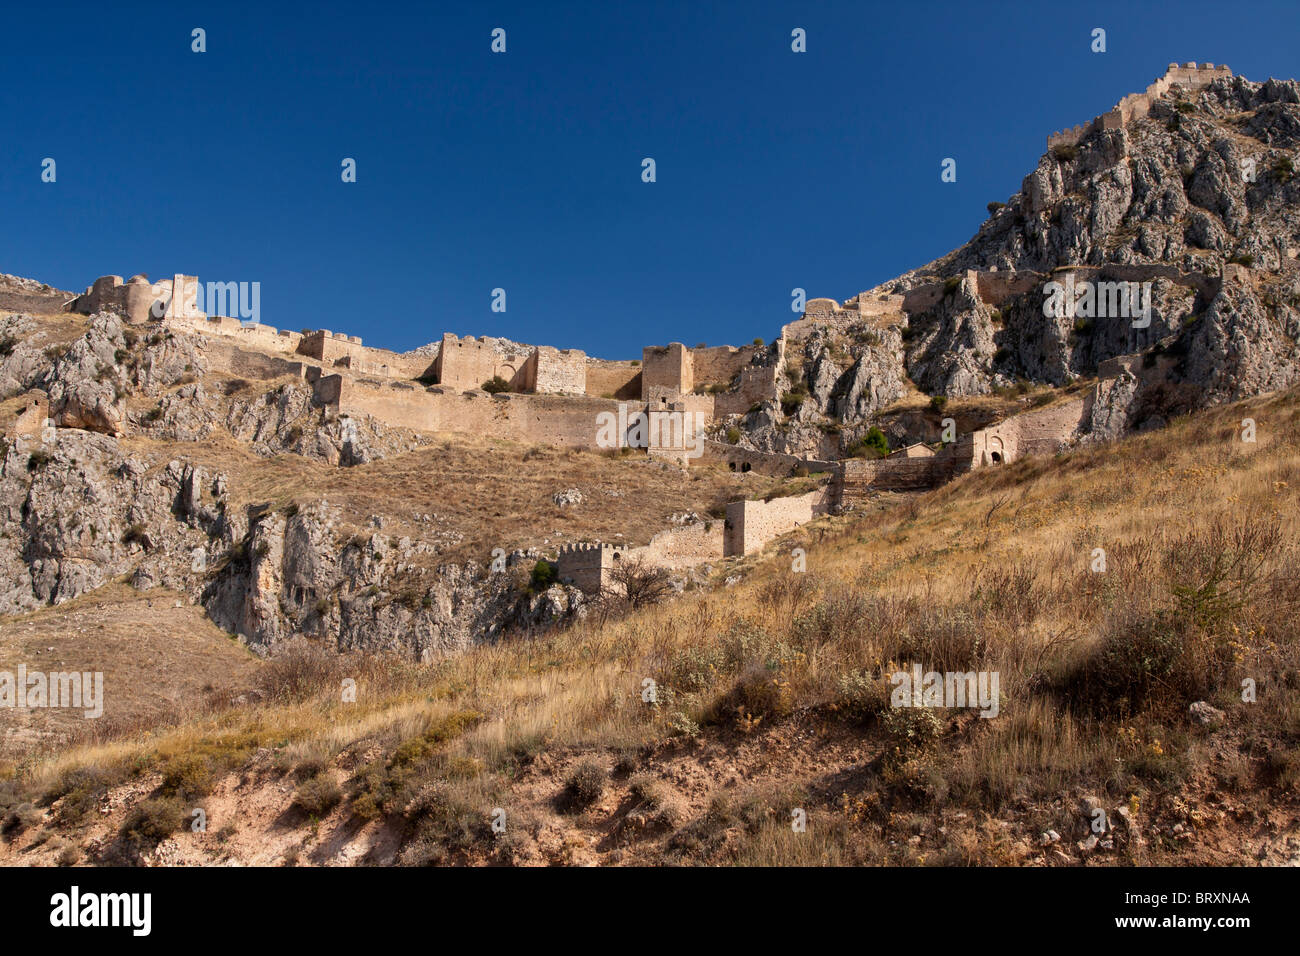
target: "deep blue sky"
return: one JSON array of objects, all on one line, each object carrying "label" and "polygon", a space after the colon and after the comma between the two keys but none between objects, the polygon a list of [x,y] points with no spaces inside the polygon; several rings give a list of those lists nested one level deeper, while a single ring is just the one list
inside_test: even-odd
[{"label": "deep blue sky", "polygon": [[[434,340],[444,331],[579,348],[603,357],[639,357],[643,343],[744,343],[791,320],[790,289],[842,299],[950,251],[976,232],[990,200],[1005,200],[1036,165],[1048,132],[1087,120],[1154,80],[1171,60],[1225,63],[1251,79],[1300,77],[1300,5],[1294,3],[839,3],[444,3],[312,3],[279,12],[262,4],[6,4],[0,40],[0,269],[78,291],[100,274],[191,272],[206,280],[261,282],[263,322],[283,328],[327,327],[400,351]],[[1106,28],[1108,53],[1090,53],[1091,28]],[[342,158],[358,160],[358,183],[340,182]],[[207,53],[189,52],[193,27],[207,29]],[[944,157],[958,160],[957,183],[939,181]],[[507,29],[507,53],[490,53],[490,32]],[[494,287],[507,289],[507,313],[489,311]],[[641,183],[641,159],[656,159],[658,182]],[[807,30],[808,53],[792,54],[790,32]],[[57,160],[57,183],[39,180],[44,157]]]}]

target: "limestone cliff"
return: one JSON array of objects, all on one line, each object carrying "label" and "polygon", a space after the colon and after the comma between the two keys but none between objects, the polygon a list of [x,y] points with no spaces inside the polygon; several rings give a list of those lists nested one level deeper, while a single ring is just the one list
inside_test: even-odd
[{"label": "limestone cliff", "polygon": [[[1100,122],[1048,150],[1007,203],[990,203],[991,215],[969,242],[946,256],[861,294],[859,300],[893,297],[900,301],[897,326],[864,318],[856,333],[839,322],[824,322],[825,334],[804,334],[789,357],[786,415],[755,414],[740,423],[753,447],[806,454],[827,453],[816,427],[855,437],[881,408],[913,386],[924,395],[977,396],[1025,382],[1056,386],[1098,375],[1103,362],[1138,352],[1150,356],[1123,409],[1113,388],[1105,431],[1159,423],[1172,414],[1288,386],[1300,379],[1300,209],[1300,184],[1294,177],[1300,140],[1300,85],[1293,81],[1252,82],[1238,76],[1216,76],[1197,89],[1172,81],[1154,86],[1147,110],[1110,129]],[[1150,324],[1139,329],[1126,319],[1045,316],[1045,283],[1080,268],[1080,279],[1150,281]],[[901,330],[901,350],[891,340],[895,326]],[[862,341],[871,329],[883,346]]]}]

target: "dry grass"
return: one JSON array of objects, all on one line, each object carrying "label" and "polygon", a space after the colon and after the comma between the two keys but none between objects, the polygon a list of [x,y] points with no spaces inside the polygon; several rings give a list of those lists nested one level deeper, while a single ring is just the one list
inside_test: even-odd
[{"label": "dry grass", "polygon": [[[808,573],[795,575],[783,553],[747,564],[747,579],[735,588],[696,593],[604,623],[586,622],[537,640],[501,642],[425,668],[372,662],[356,704],[341,704],[330,665],[275,678],[295,690],[159,733],[77,748],[30,769],[26,786],[57,779],[73,767],[156,767],[171,754],[296,748],[284,765],[359,760],[349,801],[373,792],[387,794],[370,807],[410,835],[408,862],[485,861],[504,851],[482,824],[489,807],[509,805],[516,819],[544,815],[582,759],[615,760],[681,780],[682,825],[635,840],[621,821],[640,797],[618,782],[585,811],[553,824],[574,835],[548,858],[576,860],[594,840],[640,862],[1022,862],[1041,829],[1079,826],[1066,807],[1083,791],[1151,816],[1175,812],[1208,787],[1226,788],[1237,800],[1294,801],[1294,746],[1300,739],[1296,496],[1300,483],[1300,394],[1287,393],[1208,413],[1121,443],[979,472],[881,513],[831,519],[780,544],[807,548]],[[927,669],[995,670],[1000,673],[1001,716],[985,721],[969,712],[937,711],[931,728],[887,707],[886,675],[915,661]],[[1229,728],[1218,733],[1188,721],[1187,704],[1203,697],[1227,712]],[[1129,863],[1178,859],[1179,847],[1158,842],[1118,850]],[[792,806],[808,812],[808,839],[798,839],[787,823]],[[1258,422],[1258,443],[1241,443],[1237,423],[1247,415]],[[1260,687],[1258,703],[1241,702],[1244,677]],[[737,773],[754,785],[746,795],[726,788]],[[1017,813],[1014,829],[992,825],[992,814]],[[1106,551],[1106,572],[1090,571],[1097,547]],[[657,704],[644,701],[645,679],[654,679]],[[542,839],[533,825],[518,840]]]},{"label": "dry grass", "polygon": [[208,620],[201,607],[192,606],[177,593],[161,588],[145,593],[116,582],[60,606],[0,619],[0,670],[12,672],[22,663],[31,671],[54,672],[65,671],[100,672],[105,675],[103,717],[86,721],[81,710],[39,709],[24,710],[0,709],[0,726],[4,732],[0,758],[30,757],[48,747],[87,737],[114,737],[133,727],[151,727],[192,714],[211,700],[218,702],[251,687],[258,660]]},{"label": "dry grass", "polygon": [[[589,539],[642,545],[669,526],[672,514],[688,511],[719,516],[726,503],[741,497],[760,497],[783,485],[781,481],[753,473],[737,474],[715,465],[698,465],[687,473],[637,456],[626,457],[458,436],[442,437],[437,444],[350,468],[338,468],[291,454],[262,458],[228,436],[184,446],[185,456],[211,474],[220,471],[230,476],[230,507],[267,505],[274,508],[325,501],[341,510],[340,524],[359,533],[371,534],[370,516],[383,515],[385,534],[432,542],[439,550],[437,561],[490,560],[492,548],[554,550],[564,543]],[[134,438],[123,441],[124,448],[161,468],[177,454],[177,444]],[[576,487],[585,497],[580,505],[563,508],[554,504],[552,495]]]}]

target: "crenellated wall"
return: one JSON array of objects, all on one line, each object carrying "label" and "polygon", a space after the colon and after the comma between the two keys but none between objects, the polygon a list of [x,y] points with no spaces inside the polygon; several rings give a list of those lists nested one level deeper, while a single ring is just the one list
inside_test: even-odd
[{"label": "crenellated wall", "polygon": [[577,587],[589,594],[597,594],[609,587],[611,574],[617,563],[627,559],[628,548],[612,545],[579,543],[562,546],[557,556],[557,574],[560,581]]},{"label": "crenellated wall", "polygon": [[1216,80],[1233,76],[1229,67],[1210,63],[1200,64],[1190,62],[1181,66],[1170,62],[1164,75],[1152,83],[1144,92],[1127,95],[1110,111],[1086,123],[1047,136],[1048,150],[1060,146],[1075,146],[1095,130],[1121,128],[1147,115],[1153,103],[1176,85],[1191,91],[1202,90]]}]

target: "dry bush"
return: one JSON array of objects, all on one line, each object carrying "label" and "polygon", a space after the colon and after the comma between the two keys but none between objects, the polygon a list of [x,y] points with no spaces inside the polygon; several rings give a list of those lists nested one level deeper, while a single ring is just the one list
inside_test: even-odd
[{"label": "dry bush", "polygon": [[182,802],[174,798],[143,799],[129,812],[120,829],[119,835],[124,845],[137,853],[152,848],[181,828],[187,819],[187,811]]},{"label": "dry bush", "polygon": [[296,788],[292,800],[292,806],[305,815],[315,818],[322,817],[342,801],[342,792],[336,781],[329,774],[321,774],[305,781]]},{"label": "dry bush", "polygon": [[1173,538],[1165,549],[1163,564],[1168,586],[1179,610],[1200,627],[1215,628],[1257,596],[1258,590],[1268,584],[1267,566],[1278,559],[1284,545],[1283,533],[1275,520],[1267,516],[1252,514],[1240,519],[1217,518],[1206,527],[1193,529]]},{"label": "dry bush", "polygon": [[558,801],[561,808],[568,812],[575,812],[586,809],[600,799],[604,792],[608,776],[604,767],[595,760],[588,759],[579,764],[566,779],[564,788]]},{"label": "dry bush", "polygon": [[338,690],[343,676],[354,676],[354,672],[345,672],[344,658],[320,644],[303,638],[295,638],[287,642],[269,659],[259,675],[259,686],[268,699],[278,701],[301,701],[317,695],[326,690]]},{"label": "dry bush", "polygon": [[611,570],[608,583],[604,585],[592,605],[598,622],[602,625],[639,610],[661,602],[674,593],[667,570],[649,563],[638,557],[621,561]]}]

